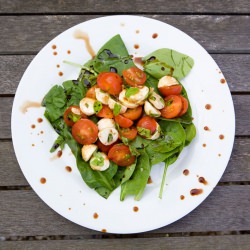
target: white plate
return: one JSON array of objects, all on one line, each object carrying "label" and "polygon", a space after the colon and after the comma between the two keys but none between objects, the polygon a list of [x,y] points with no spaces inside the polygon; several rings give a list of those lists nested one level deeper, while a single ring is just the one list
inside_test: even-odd
[{"label": "white plate", "polygon": [[[25,72],[17,89],[12,112],[12,135],[15,152],[21,168],[27,180],[38,195],[54,210],[66,218],[78,224],[91,229],[113,233],[136,233],[156,229],[167,225],[186,215],[200,204],[210,193],[220,180],[229,160],[234,140],[235,126],[235,120],[233,104],[228,86],[218,66],[211,57],[197,42],[181,31],[169,25],[159,21],[139,16],[109,16],[86,21],[67,30],[52,40],[38,53]],[[23,114],[22,109],[27,101],[40,102],[49,89],[55,84],[61,84],[64,80],[77,78],[80,69],[62,63],[66,60],[81,64],[90,59],[90,55],[87,51],[83,41],[75,39],[73,33],[79,29],[87,33],[95,53],[107,41],[113,36],[119,33],[127,46],[130,54],[139,55],[145,55],[159,48],[171,48],[190,56],[194,59],[195,64],[189,75],[181,81],[187,90],[193,110],[194,123],[197,128],[197,136],[190,146],[185,148],[177,162],[168,169],[163,199],[158,198],[163,169],[163,165],[153,167],[151,177],[153,182],[147,185],[145,192],[141,200],[137,202],[130,197],[126,198],[124,202],[120,202],[119,197],[120,189],[115,190],[107,200],[101,197],[97,193],[86,186],[81,177],[75,164],[75,160],[68,148],[63,151],[63,155],[59,158],[54,154],[50,154],[49,150],[57,135],[43,116],[44,108],[29,108],[27,112]],[[204,191],[199,195],[193,196],[189,193],[193,189],[201,189]],[[206,186],[199,182],[199,177],[204,177],[207,182]],[[66,171],[65,166],[71,166],[72,172]],[[184,169],[190,170],[187,176],[183,174]],[[45,178],[47,183],[41,184],[40,179]],[[37,118],[43,118],[43,122],[39,123]],[[211,105],[210,109],[205,108],[207,104]],[[153,34],[157,34],[157,38],[153,38]],[[63,76],[59,76],[59,72],[63,72]],[[133,211],[136,206],[139,211]],[[35,128],[30,127],[35,124]],[[53,45],[57,46],[53,49]]]}]

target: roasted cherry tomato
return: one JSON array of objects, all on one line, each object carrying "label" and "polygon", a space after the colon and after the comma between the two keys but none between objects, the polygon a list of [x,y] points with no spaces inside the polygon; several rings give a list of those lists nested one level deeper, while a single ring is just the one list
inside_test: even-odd
[{"label": "roasted cherry tomato", "polygon": [[132,126],[134,127],[128,128],[121,128],[119,131],[119,135],[120,137],[124,137],[128,139],[129,140],[133,140],[135,139],[137,135],[137,131],[136,127]]},{"label": "roasted cherry tomato", "polygon": [[145,72],[140,69],[136,67],[131,67],[131,68],[123,70],[122,73],[123,76],[126,82],[127,83],[131,86],[135,86],[142,85],[144,84],[146,80],[146,76]]},{"label": "roasted cherry tomato", "polygon": [[78,143],[83,144],[90,144],[94,143],[97,139],[98,135],[98,128],[96,124],[90,120],[88,119],[81,119],[74,124],[72,128],[72,135],[73,137]]},{"label": "roasted cherry tomato", "polygon": [[182,102],[182,108],[179,114],[178,113],[178,117],[182,116],[183,115],[187,112],[188,106],[189,105],[187,99],[184,97],[180,95],[179,97],[181,98]]},{"label": "roasted cherry tomato", "polygon": [[119,126],[123,128],[128,128],[132,126],[133,125],[133,121],[127,118],[122,115],[118,115],[114,117],[115,122],[118,123]]},{"label": "roasted cherry tomato", "polygon": [[76,122],[82,118],[86,118],[86,116],[80,109],[80,107],[76,106],[72,106],[68,107],[64,113],[64,116],[63,116],[65,123],[69,126],[73,126],[75,123]]},{"label": "roasted cherry tomato", "polygon": [[137,127],[144,128],[150,130],[152,136],[154,134],[157,128],[157,124],[156,120],[152,117],[148,116],[146,116],[142,117],[139,121],[138,120]]},{"label": "roasted cherry tomato", "polygon": [[122,90],[122,86],[123,82],[121,77],[116,73],[112,72],[103,72],[99,74],[97,78],[97,84],[100,89],[112,95],[118,95]]},{"label": "roasted cherry tomato", "polygon": [[160,93],[165,97],[171,95],[179,95],[181,93],[182,89],[182,85],[178,84],[178,85],[167,86],[161,87],[159,89]]},{"label": "roasted cherry tomato", "polygon": [[113,113],[111,109],[110,110],[109,106],[105,105],[102,105],[102,109],[96,114],[98,117],[107,118],[113,118]]},{"label": "roasted cherry tomato", "polygon": [[142,113],[142,106],[138,106],[138,107],[131,109],[126,109],[128,110],[124,113],[122,115],[127,118],[131,120],[137,120],[139,117],[140,119],[140,117]]},{"label": "roasted cherry tomato", "polygon": [[177,117],[180,113],[182,109],[182,105],[183,106],[181,97],[176,95],[171,95],[164,98],[165,106],[161,111],[161,116],[165,118],[169,119]]},{"label": "roasted cherry tomato", "polygon": [[125,166],[123,167],[129,166],[135,162],[136,158],[136,157],[131,154],[129,147],[123,144],[116,144],[109,150],[108,154],[108,158],[118,165],[119,166]]},{"label": "roasted cherry tomato", "polygon": [[94,86],[89,89],[88,90],[86,93],[86,97],[94,99],[96,99],[96,92],[95,94],[96,85]]}]

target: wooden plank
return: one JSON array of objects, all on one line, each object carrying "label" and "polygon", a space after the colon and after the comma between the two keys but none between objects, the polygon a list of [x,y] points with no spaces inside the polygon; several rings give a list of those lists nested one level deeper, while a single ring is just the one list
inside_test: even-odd
[{"label": "wooden plank", "polygon": [[[187,33],[195,39],[210,52],[250,52],[250,40],[248,39],[250,35],[250,16],[241,16],[235,15],[231,16],[225,15],[220,16],[214,15],[144,15],[159,20],[174,26]],[[49,41],[57,35],[74,25],[100,16],[92,15],[48,15],[20,16],[0,16],[0,35],[1,39],[0,44],[0,54],[17,54],[29,52],[35,53],[39,50]]]},{"label": "wooden plank", "polygon": [[[222,177],[221,182],[245,182],[250,181],[250,138],[236,138],[234,147],[231,158],[225,172]],[[18,163],[14,155],[13,145],[11,141],[0,141],[0,186],[21,186],[28,185],[28,183],[24,177],[22,173]]]},{"label": "wooden plank", "polygon": [[[250,79],[250,71],[248,70],[250,67],[250,54],[212,54],[212,56],[219,66],[228,82],[229,87],[232,92],[250,92],[250,85],[247,80]],[[0,94],[14,94],[21,78],[23,74],[27,67],[34,57],[34,55],[2,55],[0,58],[1,63],[0,66],[0,75],[2,76],[0,86]]]},{"label": "wooden plank", "polygon": [[79,0],[75,0],[73,5],[71,1],[62,1],[58,0],[46,1],[20,1],[18,0],[6,1],[0,0],[0,13],[44,13],[87,13],[94,13],[98,12],[103,13],[109,12],[110,13],[139,13],[137,12],[150,13],[154,12],[161,13],[170,13],[174,12],[187,13],[206,13],[210,12],[217,13],[249,13],[250,9],[248,0],[235,1],[231,0],[223,1],[212,0],[208,1],[191,0],[187,1],[183,0],[179,0],[177,5],[174,1],[168,0],[158,0],[156,5],[149,0],[139,0],[135,1],[129,0],[121,2],[109,0],[104,3],[94,0],[83,1]]},{"label": "wooden plank", "polygon": [[[249,127],[250,121],[249,123],[250,115],[250,109],[249,111],[250,100],[249,95],[233,95],[233,99],[236,116],[236,135],[239,136],[249,136],[250,134],[250,125]],[[0,107],[4,107],[4,109],[0,109],[0,139],[10,139],[11,137],[11,129],[10,125],[11,123],[11,110],[13,101],[13,97],[3,97],[1,98],[0,99]]]},{"label": "wooden plank", "polygon": [[182,237],[168,237],[138,238],[126,239],[122,238],[110,239],[90,239],[68,240],[54,240],[50,241],[46,240],[40,241],[0,241],[0,248],[3,250],[7,250],[11,249],[20,250],[24,249],[28,250],[37,249],[48,249],[59,250],[63,249],[65,250],[70,249],[79,250],[83,249],[94,250],[98,249],[109,250],[112,248],[112,250],[129,249],[157,250],[161,249],[190,250],[198,250],[202,249],[206,250],[211,249],[215,250],[228,249],[240,250],[249,248],[250,243],[250,239],[249,235],[225,235],[221,236],[204,236]]},{"label": "wooden plank", "polygon": [[[101,234],[94,231],[80,226],[70,222],[52,210],[31,190],[27,191],[22,190],[18,191],[15,190],[11,191],[0,191],[0,202],[1,206],[0,215],[0,235],[5,237],[12,236],[23,236],[27,235],[31,236],[40,235],[86,235]],[[249,199],[250,185],[234,185],[230,186],[217,186],[207,199],[197,208],[189,214],[180,220],[167,226],[150,232],[151,233],[195,232],[223,231],[227,232],[234,231],[249,230],[250,221],[249,206]]]}]

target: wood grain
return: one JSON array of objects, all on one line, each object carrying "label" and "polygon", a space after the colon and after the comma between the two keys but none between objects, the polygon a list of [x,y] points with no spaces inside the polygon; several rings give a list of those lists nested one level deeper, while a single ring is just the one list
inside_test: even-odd
[{"label": "wood grain", "polygon": [[[250,181],[250,139],[248,138],[244,139],[240,138],[236,138],[234,147],[231,158],[229,162],[225,172],[222,177],[221,182],[245,182]],[[11,141],[0,141],[0,186],[24,186],[28,184],[22,173],[15,156],[13,146]]]},{"label": "wood grain", "polygon": [[112,249],[113,250],[129,249],[148,250],[163,250],[167,249],[184,250],[199,250],[201,249],[206,250],[211,249],[216,250],[227,249],[240,250],[247,249],[250,244],[250,239],[248,235],[235,235],[227,236],[229,235],[217,236],[204,236],[182,237],[169,237],[166,235],[165,237],[161,237],[157,238],[156,237],[148,238],[116,239],[99,239],[65,240],[56,240],[50,241],[46,240],[40,241],[12,241],[0,242],[0,248],[3,250],[7,250],[11,249],[20,250],[46,249],[61,250],[61,249],[68,250],[80,250],[84,249],[93,250],[99,249],[108,250]]},{"label": "wood grain", "polygon": [[[31,236],[38,235],[88,235],[101,234],[94,231],[69,222],[69,221],[52,210],[31,190],[27,191],[22,190],[18,191],[1,191],[0,200],[1,207],[0,216],[0,235],[5,236],[23,236],[27,235]],[[227,232],[239,230],[248,230],[250,221],[249,206],[249,199],[250,185],[240,186],[234,185],[232,186],[217,186],[207,199],[197,208],[192,212],[180,220],[170,225],[150,232],[151,233],[196,232],[223,231]],[[103,225],[104,228],[108,230],[108,226]]]},{"label": "wood grain", "polygon": [[187,1],[183,0],[178,0],[178,5],[176,2],[169,0],[159,0],[155,3],[149,0],[140,0],[134,1],[130,0],[124,1],[118,1],[106,0],[104,4],[96,0],[86,0],[88,1],[75,0],[73,5],[71,1],[67,0],[61,1],[62,0],[42,1],[20,1],[18,0],[6,1],[0,0],[0,13],[13,13],[11,14],[20,13],[84,13],[94,13],[98,12],[115,14],[120,13],[150,13],[154,12],[161,13],[170,13],[174,12],[185,13],[206,13],[210,12],[217,13],[249,13],[250,9],[248,0],[232,1],[234,0],[221,1],[213,0],[207,1],[191,0]]},{"label": "wood grain", "polygon": [[[210,15],[153,15],[145,15],[146,17],[150,17],[164,22],[174,26],[185,32],[196,40],[210,52],[241,52],[250,53],[250,40],[248,39],[250,35],[250,16]],[[53,38],[65,30],[79,23],[98,17],[97,15],[46,15],[41,16],[39,15],[31,16],[33,15],[24,16],[0,16],[0,54],[13,54],[36,53]]]},{"label": "wood grain", "polygon": [[[247,80],[250,79],[250,70],[249,72],[250,64],[250,54],[212,54],[212,56],[219,66],[227,80],[231,92],[250,92],[250,85]],[[27,67],[34,57],[34,55],[2,55],[0,58],[1,63],[0,66],[0,75],[2,76],[0,82],[0,95],[3,94],[7,95],[14,94],[21,78]]]}]

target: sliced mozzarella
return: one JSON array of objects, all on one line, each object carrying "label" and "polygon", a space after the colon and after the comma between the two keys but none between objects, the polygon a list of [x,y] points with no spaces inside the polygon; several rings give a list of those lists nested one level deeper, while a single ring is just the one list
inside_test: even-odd
[{"label": "sliced mozzarella", "polygon": [[161,129],[158,123],[157,122],[157,127],[155,133],[148,138],[146,139],[154,140],[158,139],[160,136]]},{"label": "sliced mozzarella", "polygon": [[144,87],[138,88],[140,90],[135,94],[134,94],[127,98],[129,102],[135,103],[140,105],[144,103],[145,99],[147,99],[149,92],[149,88],[146,86],[142,86]]},{"label": "sliced mozzarella", "polygon": [[164,76],[159,80],[158,84],[158,88],[171,86],[175,85],[179,85],[179,83],[174,77],[170,76]]},{"label": "sliced mozzarella", "polygon": [[91,98],[86,97],[84,98],[80,101],[80,108],[82,112],[88,116],[95,114],[94,107],[94,103],[95,105],[96,100]]},{"label": "sliced mozzarella", "polygon": [[127,107],[111,98],[109,98],[108,105],[110,109],[114,110],[116,105],[118,105],[118,106],[120,110],[120,114],[122,114],[126,112],[127,108]]},{"label": "sliced mozzarella", "polygon": [[161,112],[154,107],[150,102],[146,101],[145,100],[144,106],[144,110],[147,115],[154,117],[159,117],[161,116]]},{"label": "sliced mozzarella", "polygon": [[87,162],[91,157],[93,154],[97,149],[97,145],[93,144],[88,144],[90,145],[83,145],[81,152],[82,152],[82,156],[83,160]]},{"label": "sliced mozzarella", "polygon": [[159,109],[163,109],[165,105],[164,102],[163,98],[159,95],[153,91],[150,95],[148,99],[148,100],[155,108]]},{"label": "sliced mozzarella", "polygon": [[118,131],[114,128],[105,128],[101,130],[100,130],[98,134],[98,137],[101,142],[105,145],[110,145],[114,143],[116,140],[117,142],[118,136]]},{"label": "sliced mozzarella", "polygon": [[108,93],[103,91],[99,88],[95,88],[96,99],[102,103],[106,105],[108,105],[108,102],[110,97]]},{"label": "sliced mozzarella", "polygon": [[126,89],[125,89],[121,91],[119,95],[119,100],[122,104],[128,108],[135,108],[139,106],[139,104],[130,102],[128,99],[128,97],[127,99],[125,95],[126,93]]},{"label": "sliced mozzarella", "polygon": [[100,131],[106,128],[115,128],[115,123],[113,119],[107,118],[103,118],[99,120],[97,124],[98,128],[99,132]]},{"label": "sliced mozzarella", "polygon": [[90,167],[94,170],[104,171],[105,170],[109,168],[110,164],[110,162],[106,154],[102,152],[98,152],[96,153],[91,157],[90,162]]}]

